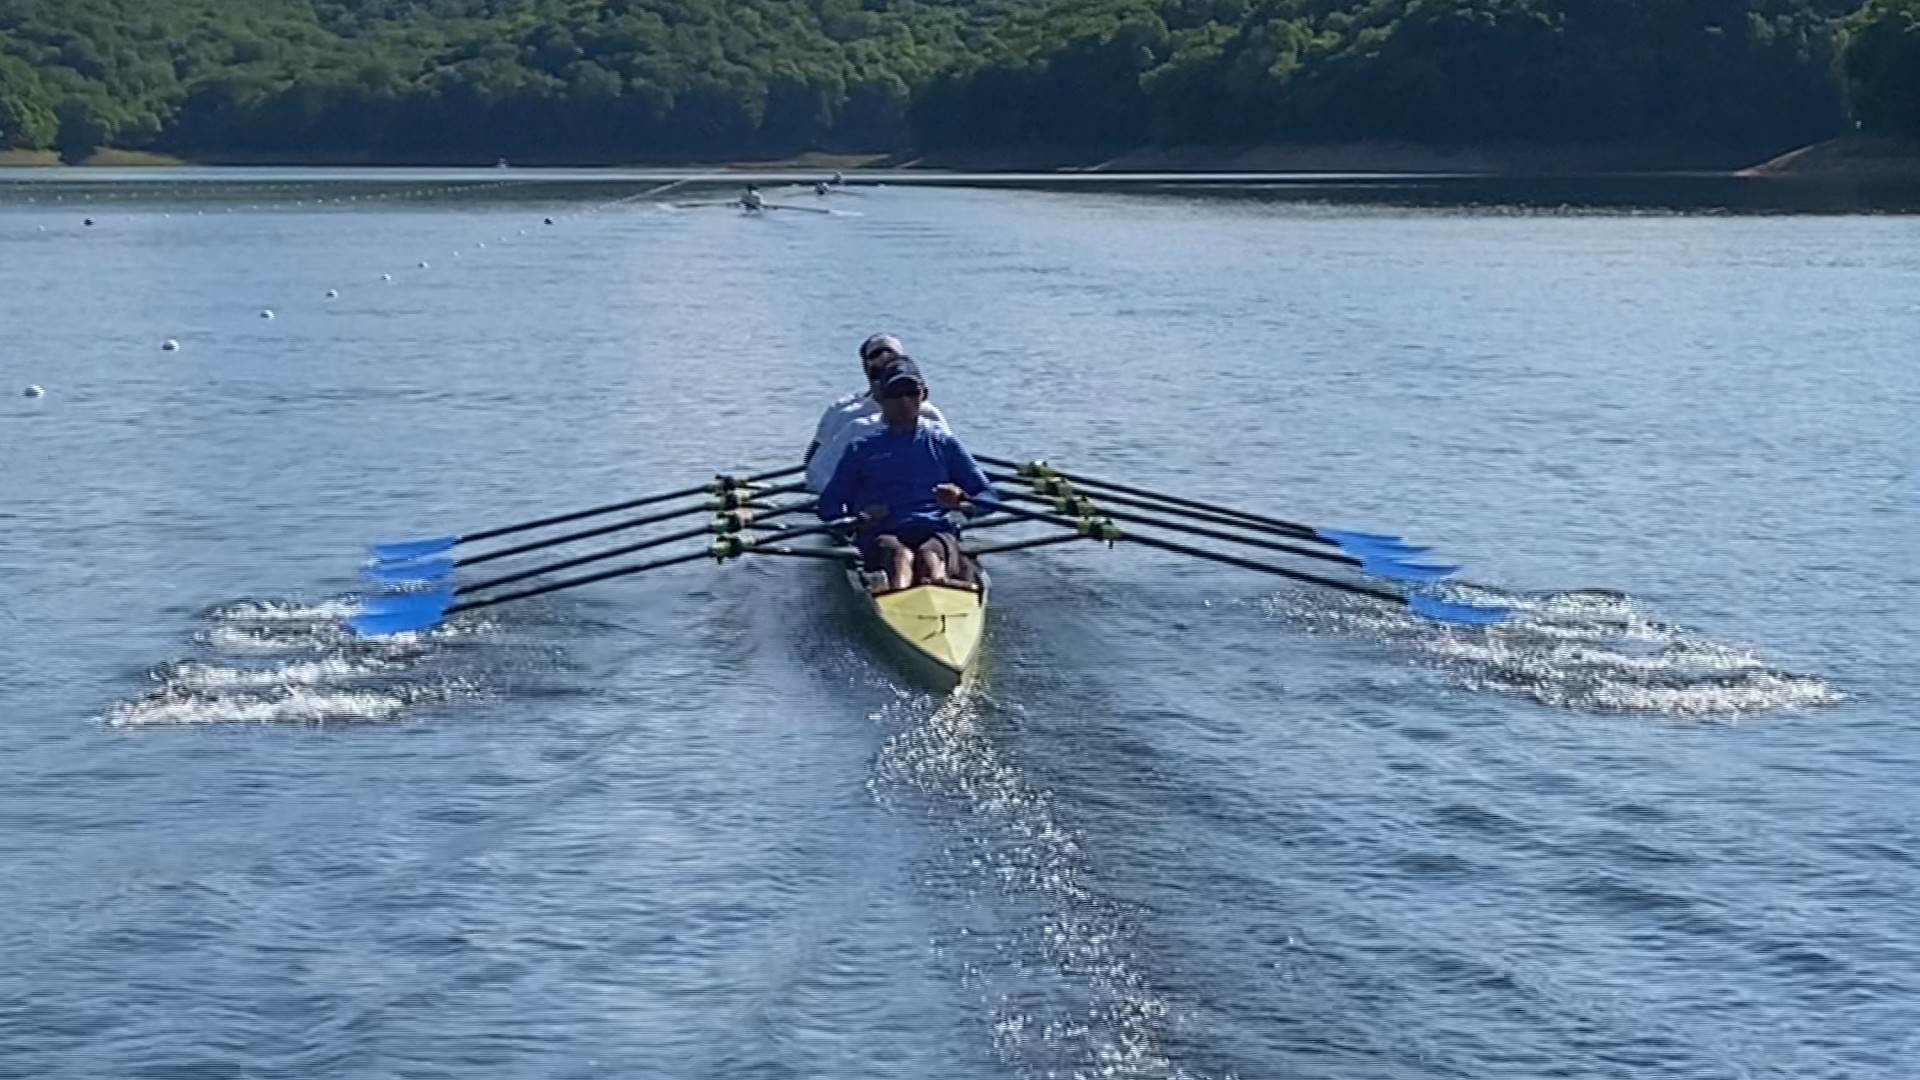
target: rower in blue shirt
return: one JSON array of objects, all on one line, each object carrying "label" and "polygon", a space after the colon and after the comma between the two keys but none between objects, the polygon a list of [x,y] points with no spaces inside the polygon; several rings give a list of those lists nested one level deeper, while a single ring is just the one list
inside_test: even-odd
[{"label": "rower in blue shirt", "polygon": [[903,356],[888,368],[883,379],[875,381],[885,425],[847,449],[818,498],[817,511],[822,520],[833,520],[857,512],[864,518],[854,539],[869,570],[885,569],[889,592],[919,583],[973,583],[975,575],[960,549],[957,528],[946,512],[960,508],[969,498],[990,490],[990,483],[968,451],[949,433],[925,423],[919,414],[927,389],[916,364]]}]

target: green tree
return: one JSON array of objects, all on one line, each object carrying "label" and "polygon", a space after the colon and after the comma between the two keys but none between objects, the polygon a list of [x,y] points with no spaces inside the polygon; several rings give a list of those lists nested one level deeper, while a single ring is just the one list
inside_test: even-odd
[{"label": "green tree", "polygon": [[1040,145],[1104,148],[1144,142],[1398,138],[1429,142],[1652,140],[1780,148],[1844,128],[1848,93],[1858,119],[1877,130],[1913,130],[1915,0],[1875,0],[1849,21],[1843,84],[1835,34],[1863,0],[245,0],[0,0],[0,142],[57,144],[74,157],[105,141],[196,154],[230,153],[426,162],[761,154],[814,147],[875,150]]},{"label": "green tree", "polygon": [[10,56],[0,55],[0,148],[42,149],[51,145],[58,129],[58,121],[50,100],[36,73],[24,63]]},{"label": "green tree", "polygon": [[1863,129],[1875,132],[1920,137],[1920,0],[1872,0],[1845,24],[1844,65],[1853,112]]},{"label": "green tree", "polygon": [[70,164],[78,164],[109,143],[115,129],[104,108],[98,103],[74,96],[62,101],[56,111],[58,123],[54,146],[63,162]]}]

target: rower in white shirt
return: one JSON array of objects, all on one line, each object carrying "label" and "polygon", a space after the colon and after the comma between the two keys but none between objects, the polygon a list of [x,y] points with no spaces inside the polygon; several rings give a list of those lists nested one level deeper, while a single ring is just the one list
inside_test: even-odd
[{"label": "rower in white shirt", "polygon": [[[824,413],[804,457],[808,489],[816,494],[826,486],[846,449],[861,436],[872,433],[882,422],[878,389],[873,380],[883,377],[891,364],[905,358],[904,348],[898,337],[883,333],[871,336],[860,346],[859,355],[869,386],[834,401]],[[921,418],[930,425],[951,433],[948,423],[935,405],[923,401],[920,412]]]}]

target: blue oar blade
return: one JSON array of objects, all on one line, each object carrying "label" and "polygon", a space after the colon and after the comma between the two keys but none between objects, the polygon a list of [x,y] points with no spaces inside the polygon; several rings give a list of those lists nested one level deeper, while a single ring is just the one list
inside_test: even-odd
[{"label": "blue oar blade", "polygon": [[365,598],[360,604],[359,613],[369,615],[381,615],[415,611],[442,611],[452,602],[454,589],[449,586],[427,591],[389,594]]},{"label": "blue oar blade", "polygon": [[1401,543],[1371,543],[1348,542],[1338,545],[1342,551],[1359,558],[1380,557],[1395,559],[1402,559],[1428,553],[1434,549],[1431,545],[1424,545]]},{"label": "blue oar blade", "polygon": [[444,578],[454,572],[455,564],[450,557],[432,557],[402,562],[385,562],[375,563],[364,568],[363,575],[371,580],[391,584],[425,583]]},{"label": "blue oar blade", "polygon": [[382,614],[364,613],[353,615],[346,621],[356,634],[363,638],[387,636],[429,629],[442,619],[442,609],[436,609]]},{"label": "blue oar blade", "polygon": [[459,540],[454,535],[432,538],[370,545],[370,552],[378,559],[384,561],[402,561],[440,553],[452,547]]},{"label": "blue oar blade", "polygon": [[1510,609],[1502,607],[1485,607],[1448,601],[1424,595],[1412,595],[1407,598],[1408,607],[1415,613],[1437,621],[1466,625],[1491,625],[1504,621],[1510,613]]},{"label": "blue oar blade", "polygon": [[1401,562],[1389,557],[1362,558],[1362,569],[1367,573],[1393,580],[1412,582],[1433,582],[1443,580],[1459,569],[1456,565]]},{"label": "blue oar blade", "polygon": [[1394,548],[1403,546],[1401,538],[1395,535],[1328,529],[1314,529],[1315,534],[1323,540],[1343,546],[1351,545]]}]

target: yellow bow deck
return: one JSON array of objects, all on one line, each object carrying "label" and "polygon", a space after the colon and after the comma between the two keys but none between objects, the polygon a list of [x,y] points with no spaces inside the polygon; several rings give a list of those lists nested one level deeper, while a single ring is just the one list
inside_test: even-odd
[{"label": "yellow bow deck", "polygon": [[864,597],[881,624],[913,654],[956,679],[967,672],[973,664],[982,640],[987,602],[987,582],[983,573],[979,590],[955,585],[925,584],[891,592],[874,594],[867,589],[857,568],[847,574],[851,586]]}]

